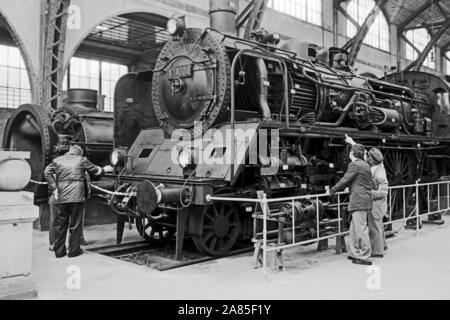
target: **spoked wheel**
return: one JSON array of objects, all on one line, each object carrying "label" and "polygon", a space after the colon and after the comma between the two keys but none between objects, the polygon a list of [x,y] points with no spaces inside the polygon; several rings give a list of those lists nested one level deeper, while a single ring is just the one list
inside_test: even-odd
[{"label": "spoked wheel", "polygon": [[223,255],[230,251],[235,244],[239,234],[239,229],[240,225],[238,208],[234,204],[221,202],[202,207],[198,212],[192,213],[190,223],[194,224],[196,230],[200,230],[199,235],[193,235],[193,241],[198,251],[201,253],[212,256],[218,256]]},{"label": "spoked wheel", "polygon": [[141,236],[147,241],[152,244],[162,245],[167,243],[171,239],[175,236],[175,229],[160,225],[156,223],[149,220],[148,217],[141,217],[136,219],[135,224],[138,231]]},{"label": "spoked wheel", "polygon": [[[398,150],[388,150],[385,155],[385,161],[384,161],[390,186],[405,185],[414,183],[417,175],[416,169],[417,165],[415,154],[406,151]],[[390,194],[391,198],[388,200],[389,210],[392,214],[393,219],[403,217],[403,189],[399,188],[400,189],[393,189]],[[413,196],[414,191],[411,187],[405,190],[406,202],[407,207]]]}]

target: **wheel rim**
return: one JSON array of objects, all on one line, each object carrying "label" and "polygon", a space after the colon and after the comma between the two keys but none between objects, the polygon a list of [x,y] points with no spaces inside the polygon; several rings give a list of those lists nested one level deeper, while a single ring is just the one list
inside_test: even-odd
[{"label": "wheel rim", "polygon": [[146,240],[151,243],[158,244],[164,244],[172,238],[175,234],[175,230],[171,228],[165,226],[159,225],[151,221],[146,217],[140,217],[142,218],[137,218],[135,223],[137,230],[141,237],[142,237]]},{"label": "wheel rim", "polygon": [[236,206],[229,203],[216,203],[212,205],[204,207],[200,215],[199,213],[194,222],[201,232],[201,235],[193,235],[193,240],[196,247],[200,252],[208,255],[215,256],[226,254],[235,244],[238,237],[240,224],[239,219],[239,214]]},{"label": "wheel rim", "polygon": [[[388,150],[385,155],[384,165],[385,165],[390,186],[403,185],[411,184],[415,182],[415,178],[418,173],[416,169],[417,165],[416,158],[414,154],[399,150]],[[388,202],[389,210],[392,214],[393,219],[403,217],[403,189],[393,189],[390,193],[390,198]],[[406,189],[405,193],[406,199],[406,206],[412,199],[414,191],[411,189]],[[406,211],[406,215],[408,215],[408,211]]]}]

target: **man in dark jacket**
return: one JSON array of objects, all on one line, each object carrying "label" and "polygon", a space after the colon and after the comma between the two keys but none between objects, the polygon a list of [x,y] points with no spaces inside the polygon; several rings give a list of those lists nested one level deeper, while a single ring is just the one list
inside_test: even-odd
[{"label": "man in dark jacket", "polygon": [[96,166],[83,156],[83,151],[81,147],[73,145],[65,155],[57,158],[49,165],[45,168],[45,177],[50,186],[54,191],[54,196],[57,202],[56,207],[56,215],[54,223],[54,231],[55,235],[54,250],[57,258],[63,258],[66,254],[66,250],[65,245],[68,229],[70,229],[71,236],[69,238],[69,257],[76,257],[83,253],[80,247],[84,204],[86,200],[85,189],[85,172],[95,175],[102,175],[105,170],[100,167]]},{"label": "man in dark jacket", "polygon": [[371,265],[369,258],[371,255],[371,246],[368,229],[367,218],[372,206],[371,182],[372,176],[370,166],[364,160],[365,150],[362,145],[356,144],[351,147],[350,156],[351,162],[345,175],[334,187],[330,189],[330,195],[332,196],[348,187],[350,190],[350,198],[348,208],[349,213],[353,216],[350,227],[350,236],[351,240],[350,245],[351,256],[349,258],[353,263],[360,264]]}]

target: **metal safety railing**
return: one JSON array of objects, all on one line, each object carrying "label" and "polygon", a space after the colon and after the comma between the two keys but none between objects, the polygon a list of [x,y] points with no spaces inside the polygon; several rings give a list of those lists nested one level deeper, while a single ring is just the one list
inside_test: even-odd
[{"label": "metal safety railing", "polygon": [[[334,197],[327,194],[319,194],[280,198],[268,198],[264,192],[258,192],[258,198],[232,198],[208,196],[207,201],[217,201],[254,204],[255,208],[253,215],[253,240],[255,247],[253,261],[254,267],[262,267],[263,273],[266,273],[269,253],[273,253],[272,267],[284,270],[283,258],[282,253],[286,249],[315,243],[319,243],[319,250],[328,246],[328,239],[336,238],[336,252],[341,254],[345,249],[345,243],[344,238],[349,232],[347,227],[349,214],[347,209],[349,193],[345,192],[337,193]],[[450,211],[450,181],[443,181],[427,183],[422,183],[418,181],[414,184],[388,187],[387,206],[387,213],[384,220],[386,232],[392,231],[393,224],[407,223],[403,227],[416,230],[417,236],[423,223],[443,224],[442,215]],[[423,217],[428,217],[428,221],[420,221]]]}]

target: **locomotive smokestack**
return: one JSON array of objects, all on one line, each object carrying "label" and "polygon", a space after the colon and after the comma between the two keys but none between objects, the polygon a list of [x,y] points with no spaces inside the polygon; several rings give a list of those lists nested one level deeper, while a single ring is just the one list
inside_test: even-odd
[{"label": "locomotive smokestack", "polygon": [[210,17],[210,27],[224,33],[236,35],[236,27],[235,20],[238,7],[238,0],[210,0],[210,9],[209,13]]}]

